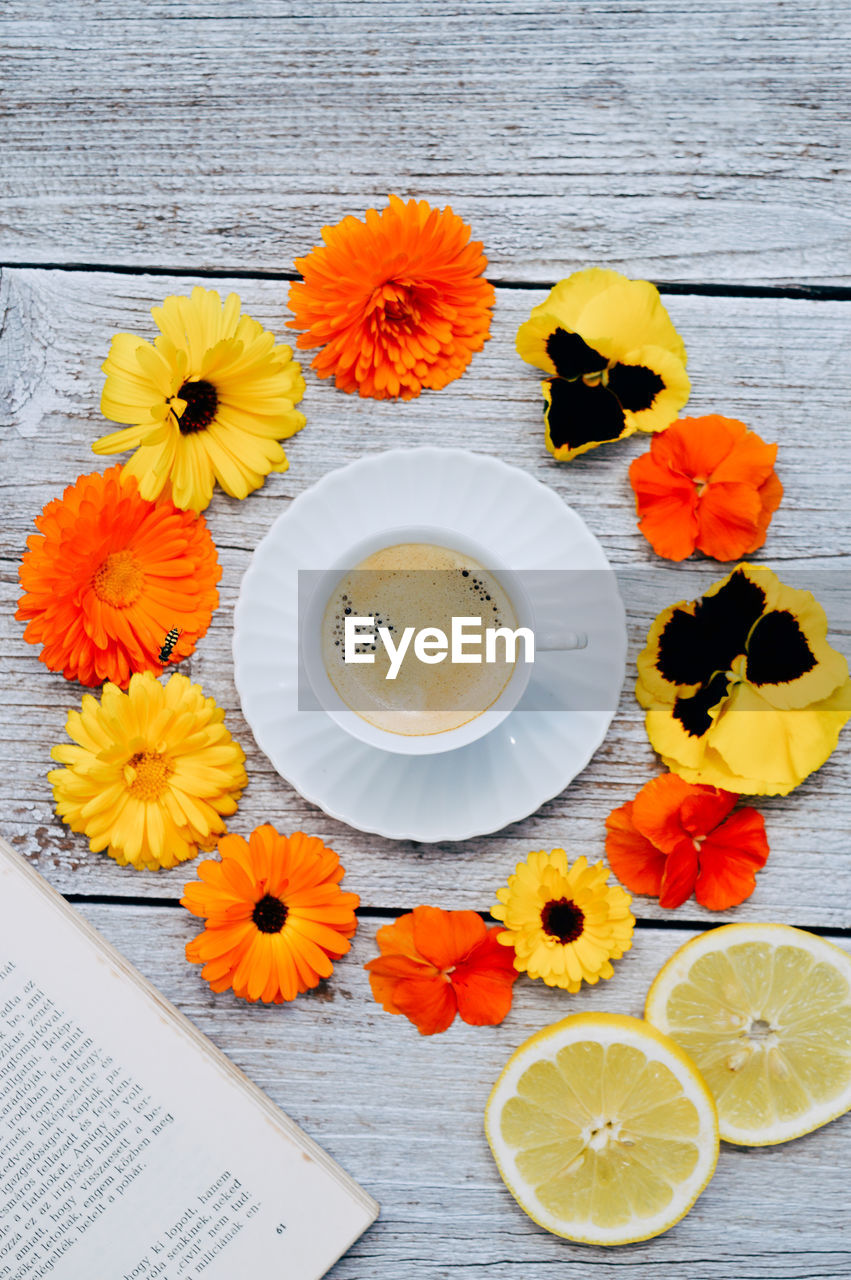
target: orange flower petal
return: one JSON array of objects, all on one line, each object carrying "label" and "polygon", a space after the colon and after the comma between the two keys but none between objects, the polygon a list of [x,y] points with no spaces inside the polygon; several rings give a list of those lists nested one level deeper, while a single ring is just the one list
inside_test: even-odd
[{"label": "orange flower petal", "polygon": [[[716,415],[708,415],[700,418],[688,417],[680,419],[658,438],[656,457],[664,457],[671,468],[688,477],[716,478],[715,473],[729,462],[748,430],[744,423]],[[730,475],[724,473],[717,478],[738,479],[738,474]]]},{"label": "orange flower petal", "polygon": [[462,1020],[472,1025],[496,1025],[504,1019],[511,1007],[514,982],[519,975],[514,966],[512,951],[498,943],[498,936],[503,931],[498,925],[488,929],[486,938],[472,950],[466,959],[457,965],[450,978],[457,1000],[458,1011]]},{"label": "orange flower petal", "polygon": [[363,222],[349,215],[335,226],[323,228],[323,244],[295,262],[304,279],[290,287],[289,302],[295,318],[287,326],[303,330],[296,344],[301,348],[321,348],[311,364],[320,377],[333,376],[339,389],[381,399],[416,397],[423,387],[437,389],[458,377],[489,336],[490,312],[495,297],[493,288],[482,276],[487,263],[480,242],[470,242],[470,229],[451,209],[433,210],[424,200],[404,202],[392,194],[384,211],[368,210]]},{"label": "orange flower petal", "polygon": [[393,1014],[402,1013],[397,1007],[393,998],[399,979],[394,976],[386,976],[380,973],[370,972],[369,977],[370,986],[374,1000],[387,1012]]},{"label": "orange flower petal", "polygon": [[[167,496],[151,502],[140,495],[135,478],[118,465],[101,474],[83,475],[34,520],[40,534],[31,535],[18,572],[23,591],[15,617],[28,623],[24,638],[43,647],[39,657],[46,666],[91,687],[110,681],[125,689],[133,672],[161,673],[165,665],[185,659],[205,633],[219,598],[216,586],[221,576],[216,550],[203,517],[177,509]],[[169,658],[160,663],[159,651],[172,627],[179,633]]]},{"label": "orange flower petal", "polygon": [[681,905],[691,894],[694,889],[699,868],[697,850],[693,841],[683,840],[677,849],[667,855],[659,895],[660,906],[667,908],[675,908]]},{"label": "orange flower petal", "polygon": [[384,926],[377,931],[376,941],[382,953],[397,953],[408,957],[422,963],[422,958],[419,954],[414,941],[413,924],[413,913],[408,912],[399,917],[392,924]]},{"label": "orange flower petal", "polygon": [[440,970],[446,970],[458,964],[486,937],[487,929],[481,917],[475,911],[446,911],[436,907],[420,906],[413,911],[413,935],[417,952],[432,963]]},{"label": "orange flower petal", "polygon": [[666,558],[680,561],[697,549],[719,560],[737,559],[762,545],[772,515],[779,504],[783,489],[773,470],[777,449],[736,420],[713,415],[702,418],[684,418],[652,440],[649,452],[631,463],[630,478],[634,489],[640,529],[656,552]]},{"label": "orange flower petal", "polygon": [[763,545],[772,516],[779,506],[783,496],[783,485],[773,471],[759,490],[762,507],[758,521],[758,535],[750,550],[754,551]]},{"label": "orange flower petal", "polygon": [[445,1030],[451,1025],[457,1011],[457,1001],[453,987],[449,982],[438,975],[427,978],[411,978],[398,983],[393,994],[393,1000],[398,1012],[409,1018],[423,1035],[437,1034]]},{"label": "orange flower petal", "polygon": [[738,798],[734,793],[700,784],[686,784],[689,789],[681,804],[680,815],[681,826],[685,832],[694,837],[704,838],[724,821],[731,813]]},{"label": "orange flower petal", "polygon": [[[697,490],[691,480],[674,472],[655,457],[652,449],[631,463],[629,472],[640,517],[639,527],[657,554],[665,558],[679,562],[691,555],[695,549],[698,532],[697,511]],[[653,438],[653,444],[666,438],[666,432]]]},{"label": "orange flower petal", "polygon": [[[336,854],[317,839],[297,832],[289,838],[266,823],[253,831],[248,842],[238,836],[224,836],[219,842],[220,861],[207,860],[198,868],[199,880],[186,885],[183,903],[195,915],[206,917],[206,931],[187,946],[187,957],[194,962],[210,961],[202,973],[216,992],[232,986],[236,996],[273,1003],[287,1001],[331,975],[334,962],[348,951],[357,922],[354,912],[359,900],[357,895],[345,893],[338,886],[343,873]],[[296,880],[302,897],[312,889],[317,893],[316,906],[289,908],[287,901],[287,884]],[[265,904],[272,909],[254,919],[255,906],[267,897],[280,899],[280,922],[275,919],[276,903]]]},{"label": "orange flower petal", "polygon": [[656,848],[667,853],[673,852],[680,844],[685,834],[680,818],[680,807],[688,796],[694,794],[694,788],[677,775],[669,773],[653,779],[644,786],[633,801],[631,819],[637,830]]},{"label": "orange flower petal", "polygon": [[756,871],[765,863],[769,851],[763,818],[751,807],[732,812],[739,796],[707,785],[686,783],[676,775],[667,774],[646,783],[634,800],[612,811],[607,820],[606,851],[611,868],[620,881],[635,892],[658,895],[661,907],[677,908],[694,892],[700,904],[717,911],[735,905],[754,891]]},{"label": "orange flower petal", "polygon": [[754,808],[746,807],[732,814],[727,821],[704,840],[700,850],[700,871],[696,883],[695,895],[698,902],[711,910],[722,910],[737,905],[751,895],[755,887],[755,874],[766,862],[769,852],[763,817]]},{"label": "orange flower petal", "polygon": [[699,501],[697,511],[698,536],[696,542],[697,549],[720,561],[734,560],[751,550],[760,533],[760,518],[762,507],[759,490],[743,483],[711,483]]},{"label": "orange flower petal", "polygon": [[732,449],[708,474],[713,484],[735,482],[761,487],[773,473],[777,452],[777,445],[767,443],[756,433],[747,429],[744,424],[733,420],[714,417],[708,420],[715,424],[724,424],[728,427],[735,426],[741,429]]},{"label": "orange flower petal", "polygon": [[374,998],[388,1012],[406,1015],[424,1035],[446,1030],[459,1010],[464,1021],[476,1025],[491,1025],[502,1021],[510,1006],[513,983],[517,976],[511,952],[498,944],[501,927],[487,928],[479,915],[471,911],[449,911],[421,905],[378,931],[376,938],[382,954],[365,964]]},{"label": "orange flower petal", "polygon": [[606,854],[612,872],[624,886],[636,893],[659,896],[667,855],[659,850],[637,830],[632,819],[633,801],[611,812],[607,819]]}]

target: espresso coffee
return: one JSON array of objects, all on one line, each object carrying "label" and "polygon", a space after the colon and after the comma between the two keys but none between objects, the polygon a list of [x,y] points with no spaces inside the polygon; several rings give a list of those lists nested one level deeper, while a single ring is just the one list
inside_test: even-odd
[{"label": "espresso coffee", "polygon": [[[332,684],[346,705],[369,723],[388,732],[405,735],[431,735],[455,729],[478,717],[496,702],[511,677],[517,659],[512,647],[497,636],[492,647],[498,660],[486,662],[485,631],[516,628],[519,624],[511,601],[496,577],[469,555],[444,546],[419,542],[390,545],[373,553],[340,578],[325,608],[321,637],[323,662]],[[480,655],[480,661],[452,660],[453,619],[476,619],[464,624],[465,640],[454,656]],[[346,619],[370,619],[359,624],[360,639],[355,641],[351,621],[348,651],[346,640]],[[442,650],[434,629],[445,634],[448,643],[443,660],[427,661]],[[373,662],[345,661],[353,655],[371,657]],[[417,655],[417,635],[424,660]],[[409,628],[406,649],[399,656]]]}]

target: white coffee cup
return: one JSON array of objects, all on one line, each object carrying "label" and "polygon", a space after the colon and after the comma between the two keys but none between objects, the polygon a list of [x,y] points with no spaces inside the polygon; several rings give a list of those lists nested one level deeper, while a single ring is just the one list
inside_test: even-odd
[{"label": "white coffee cup", "polygon": [[436,733],[404,735],[380,728],[356,713],[341,697],[328,675],[323,657],[322,630],[327,604],[342,577],[372,554],[384,548],[407,543],[424,543],[447,548],[471,557],[497,579],[513,605],[519,626],[531,629],[535,637],[535,651],[582,649],[588,644],[586,634],[558,629],[546,632],[536,627],[534,607],[517,574],[496,562],[494,556],[468,536],[449,529],[422,525],[387,529],[351,546],[312,582],[308,600],[300,602],[299,633],[300,683],[305,676],[320,707],[342,728],[359,741],[396,754],[422,755],[446,752],[470,744],[491,731],[515,709],[526,691],[533,665],[522,660],[522,650],[500,695],[489,707],[460,726]]}]

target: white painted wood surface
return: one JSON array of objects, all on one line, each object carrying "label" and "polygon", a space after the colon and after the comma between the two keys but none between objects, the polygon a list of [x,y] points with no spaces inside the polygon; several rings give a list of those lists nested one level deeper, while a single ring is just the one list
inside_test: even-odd
[{"label": "white painted wood surface", "polygon": [[[633,903],[643,924],[611,983],[573,998],[521,979],[510,1016],[498,1030],[457,1026],[430,1040],[373,1004],[361,965],[374,953],[375,911],[406,910],[420,902],[488,910],[497,886],[531,848],[565,845],[573,855],[603,856],[604,817],[658,770],[631,690],[634,659],[655,611],[724,573],[696,562],[663,570],[636,528],[627,470],[644,437],[559,466],[545,453],[536,374],[514,355],[514,332],[548,282],[582,265],[603,264],[691,290],[665,299],[690,352],[691,411],[739,416],[780,447],[778,470],[787,492],[759,559],[819,595],[828,608],[835,645],[851,655],[850,531],[847,510],[851,377],[847,105],[851,23],[842,0],[604,2],[471,0],[463,7],[370,0],[297,6],[282,0],[156,0],[137,10],[110,0],[7,0],[0,11],[3,135],[0,157],[0,487],[0,830],[64,893],[110,900],[82,906],[88,917],[281,1105],[383,1202],[383,1218],[332,1274],[340,1280],[534,1280],[571,1274],[699,1280],[800,1280],[851,1275],[847,1227],[850,1118],[774,1151],[724,1149],[715,1179],[685,1222],[658,1240],[611,1252],[564,1243],[533,1226],[502,1187],[485,1145],[480,1119],[489,1088],[512,1049],[539,1026],[580,1008],[639,1013],[652,975],[698,923],[763,918],[851,933],[851,732],[825,767],[788,798],[762,801],[772,852],[752,900],[718,918],[690,903],[670,914],[647,898]],[[101,365],[113,331],[151,332],[149,307],[197,282],[239,290],[250,313],[285,336],[287,281],[294,259],[316,243],[321,225],[382,200],[389,189],[454,205],[484,242],[498,291],[491,340],[461,381],[403,406],[351,399],[307,373],[306,429],[287,446],[292,468],[241,504],[217,494],[207,516],[223,562],[222,606],[186,670],[226,707],[230,727],[247,751],[250,782],[232,828],[245,832],[262,820],[315,832],[337,849],[365,908],[352,953],[323,988],[284,1009],[255,1008],[210,993],[182,951],[197,925],[175,905],[188,872],[134,873],[89,850],[55,818],[48,785],[49,751],[83,690],[44,670],[14,619],[18,562],[35,514],[80,473],[105,467],[89,446],[107,427],[100,415]],[[391,842],[352,831],[301,800],[258,752],[237,705],[230,654],[233,603],[252,549],[287,503],[329,470],[373,450],[425,443],[460,445],[502,457],[548,483],[585,518],[619,572],[630,615],[630,672],[610,735],[582,776],[536,815],[486,839],[437,846]],[[819,294],[819,299],[743,295],[753,286]]]},{"label": "white painted wood surface", "polygon": [[549,282],[577,267],[601,262],[658,280],[763,284],[851,283],[847,248],[849,232],[847,117],[851,27],[845,0],[680,0],[598,0],[471,0],[459,7],[432,0],[325,0],[304,5],[281,0],[162,0],[135,7],[118,0],[6,0],[0,11],[0,40],[5,48],[3,122],[6,159],[0,241],[3,260],[283,271],[314,242],[320,227],[395,192],[451,203],[485,243],[494,279]]}]

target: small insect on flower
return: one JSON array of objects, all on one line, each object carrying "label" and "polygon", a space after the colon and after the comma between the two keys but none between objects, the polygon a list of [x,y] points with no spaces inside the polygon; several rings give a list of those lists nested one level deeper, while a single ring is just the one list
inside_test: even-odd
[{"label": "small insect on flower", "polygon": [[178,627],[174,626],[169,631],[165,637],[157,658],[161,664],[165,664],[169,659],[181,633]]}]

